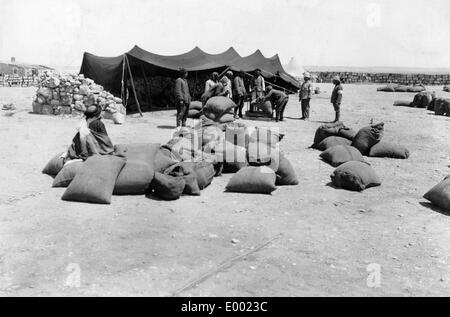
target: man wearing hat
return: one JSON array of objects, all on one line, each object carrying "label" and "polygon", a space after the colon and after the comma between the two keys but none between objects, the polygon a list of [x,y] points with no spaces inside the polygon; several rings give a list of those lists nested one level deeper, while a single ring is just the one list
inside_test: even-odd
[{"label": "man wearing hat", "polygon": [[309,119],[310,105],[310,101],[312,93],[312,85],[310,80],[311,76],[308,72],[304,72],[304,81],[300,89],[299,97],[301,104],[302,111],[302,115],[301,120],[305,120]]},{"label": "man wearing hat", "polygon": [[226,89],[228,92],[228,97],[232,99],[233,98],[232,89],[232,83],[233,75],[232,71],[227,71],[224,77],[222,77],[226,79]]},{"label": "man wearing hat", "polygon": [[341,81],[339,76],[335,76],[334,78],[333,76],[333,83],[335,86],[331,95],[331,102],[333,105],[335,112],[335,118],[334,122],[336,122],[340,120],[340,106],[342,101],[343,95],[343,88],[341,84]]},{"label": "man wearing hat", "polygon": [[265,81],[264,79],[261,75],[261,71],[260,69],[256,69],[255,74],[254,85],[253,83],[254,90],[256,94],[256,99],[258,98],[263,97],[265,89]]},{"label": "man wearing hat", "polygon": [[188,72],[183,68],[179,70],[179,76],[175,83],[175,93],[177,114],[176,118],[176,122],[177,128],[186,126],[186,122],[190,104],[191,100],[187,78]]},{"label": "man wearing hat", "polygon": [[235,77],[233,81],[233,99],[237,106],[234,111],[234,117],[237,118],[238,116],[238,111],[239,113],[239,117],[243,118],[242,111],[244,104],[244,99],[247,92],[244,83],[243,77],[243,73],[239,72]]},{"label": "man wearing hat", "polygon": [[280,121],[284,121],[283,117],[285,108],[288,102],[288,96],[283,92],[279,90],[273,89],[270,85],[266,87],[266,96],[258,99],[263,103],[269,100],[273,106],[275,110],[276,114],[275,119],[277,122]]}]

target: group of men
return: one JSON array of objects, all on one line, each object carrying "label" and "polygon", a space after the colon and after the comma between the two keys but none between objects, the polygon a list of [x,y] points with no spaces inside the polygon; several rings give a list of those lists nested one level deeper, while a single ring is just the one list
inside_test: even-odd
[{"label": "group of men", "polygon": [[[216,96],[222,96],[230,98],[235,102],[237,106],[234,110],[234,118],[243,118],[242,111],[247,93],[244,83],[244,72],[238,72],[235,76],[232,71],[227,71],[223,77],[219,79],[219,74],[216,72],[212,73],[210,78],[205,82],[205,89],[201,99],[204,106],[209,98]],[[265,86],[265,81],[261,74],[261,69],[256,69],[253,84],[250,89],[254,88],[254,96],[258,103],[271,102],[275,115],[275,121],[284,121],[284,112],[288,102],[289,98],[287,94],[280,90],[275,89],[271,86]],[[188,72],[184,69],[180,69],[179,76],[175,83],[175,91],[177,115],[176,118],[177,127],[185,127],[186,123],[191,97],[187,80]],[[313,91],[310,74],[306,72],[304,75],[304,81],[300,88],[299,95],[302,111],[302,115],[301,120],[308,120],[310,115],[310,102]],[[335,111],[335,122],[339,121],[340,117],[340,107],[343,95],[343,89],[340,79],[337,75],[333,80],[334,88],[331,97],[331,101]]]}]

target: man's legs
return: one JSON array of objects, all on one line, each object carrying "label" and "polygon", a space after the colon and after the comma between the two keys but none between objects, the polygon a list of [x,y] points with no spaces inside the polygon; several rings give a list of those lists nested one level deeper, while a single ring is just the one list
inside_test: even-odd
[{"label": "man's legs", "polygon": [[185,127],[186,125],[187,118],[189,110],[189,105],[188,103],[184,103],[182,109],[182,127]]},{"label": "man's legs", "polygon": [[176,117],[176,125],[177,127],[181,127],[182,121],[182,109],[184,105],[185,104],[182,104],[178,103],[176,107],[177,112]]},{"label": "man's legs", "polygon": [[309,119],[310,115],[310,98],[306,98],[308,99],[305,99],[305,104],[306,102],[305,109],[305,113],[304,115],[305,119]]},{"label": "man's legs", "polygon": [[239,109],[239,117],[242,118],[243,116],[242,112],[244,105],[244,96],[241,96],[239,99],[239,105],[238,103]]},{"label": "man's legs", "polygon": [[336,104],[337,103],[333,104],[333,105],[335,112],[335,118],[334,122],[336,122],[340,120],[340,104]]}]

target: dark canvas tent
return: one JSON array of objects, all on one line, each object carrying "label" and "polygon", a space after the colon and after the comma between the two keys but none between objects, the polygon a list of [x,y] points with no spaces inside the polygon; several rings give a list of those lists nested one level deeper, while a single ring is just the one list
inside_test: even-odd
[{"label": "dark canvas tent", "polygon": [[221,73],[228,69],[250,73],[259,68],[268,82],[289,92],[296,92],[299,87],[298,81],[284,70],[278,55],[266,59],[259,50],[248,56],[242,57],[231,47],[221,54],[208,54],[197,47],[186,53],[178,55],[166,56],[152,53],[135,46],[129,52],[117,57],[101,57],[85,52],[80,72],[84,76],[92,79],[114,94],[126,100],[126,92],[132,90],[139,108],[139,102],[143,101],[151,106],[158,100],[170,98],[169,94],[171,82],[177,76],[179,68],[184,68],[189,71],[188,81],[195,99],[202,90],[205,80],[213,70]]}]

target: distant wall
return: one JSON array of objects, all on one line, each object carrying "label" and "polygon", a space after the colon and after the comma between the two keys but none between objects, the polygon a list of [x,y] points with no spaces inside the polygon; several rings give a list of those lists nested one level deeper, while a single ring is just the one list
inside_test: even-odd
[{"label": "distant wall", "polygon": [[450,74],[406,74],[384,73],[367,73],[345,72],[314,72],[313,74],[317,76],[317,82],[331,82],[333,77],[337,75],[340,77],[343,83],[395,83],[407,85],[417,84],[432,85],[446,85],[450,84]]}]

